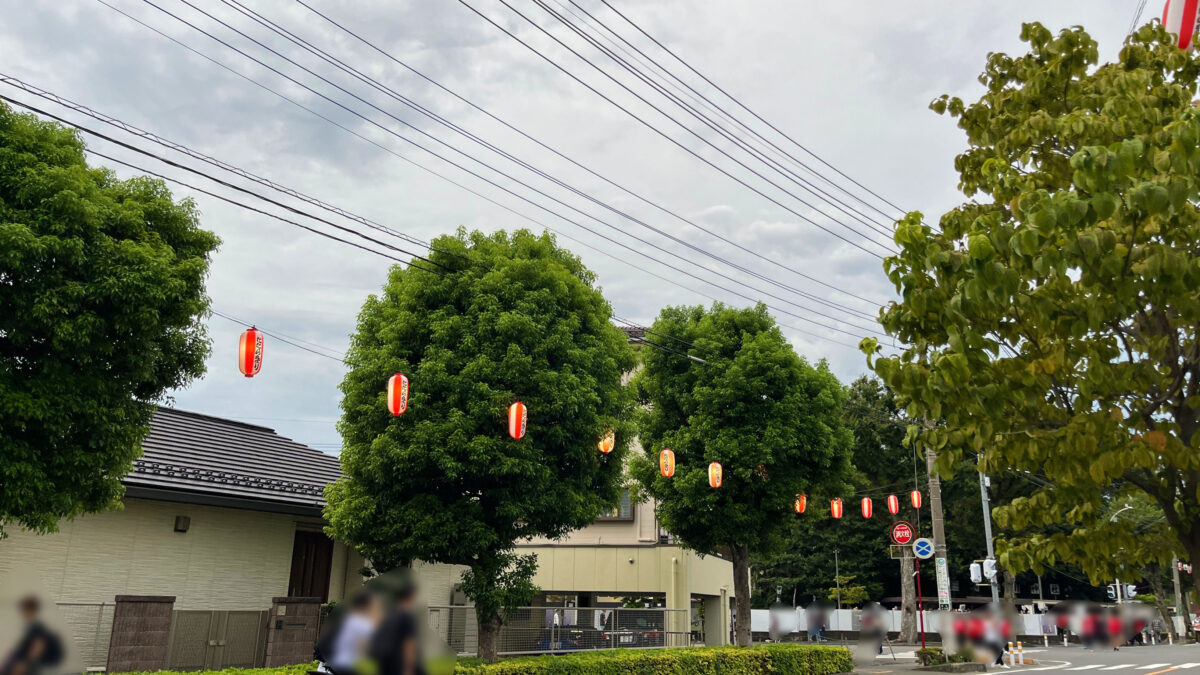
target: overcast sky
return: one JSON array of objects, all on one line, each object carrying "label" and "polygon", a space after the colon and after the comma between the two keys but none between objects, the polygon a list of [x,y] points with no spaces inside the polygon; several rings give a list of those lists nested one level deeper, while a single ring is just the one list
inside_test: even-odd
[{"label": "overcast sky", "polygon": [[[695,253],[562,189],[416,114],[395,99],[321,61],[217,0],[199,0],[195,5],[360,97],[365,103],[288,63],[178,0],[151,1],[228,43],[222,45],[140,0],[30,0],[0,21],[0,71],[399,231],[427,240],[462,226],[486,230],[549,226],[584,243],[559,238],[591,267],[619,317],[649,323],[663,305],[709,303],[706,294],[738,306],[750,301],[665,268],[668,263],[796,315],[775,312],[799,353],[812,360],[826,358],[845,382],[865,372],[864,356],[852,347],[871,325]],[[878,258],[802,220],[802,216],[871,251],[867,227],[750,158],[621,70],[531,0],[504,0],[705,138],[815,207],[806,206],[723,156],[599,74],[496,0],[466,1],[671,138],[768,195],[781,206],[711,168],[562,73],[455,0],[353,1],[307,0],[312,7],[443,85],[594,171],[780,265],[752,256],[642,202],[513,133],[292,1],[242,0],[246,6],[436,114],[606,204],[771,280],[874,316],[878,307],[852,296],[884,301],[893,295]],[[1113,59],[1133,17],[1136,0],[1052,0],[872,2],[610,0],[613,6],[784,133],[895,205],[923,212],[931,220],[959,201],[952,161],[965,142],[952,120],[928,111],[928,103],[943,92],[974,99],[981,89],[976,79],[989,52],[1018,50],[1021,21],[1039,20],[1053,29],[1082,24],[1100,41],[1103,59]],[[223,239],[207,285],[214,309],[340,353],[346,348],[360,304],[384,282],[390,261],[173,185],[177,195],[194,195],[206,226]],[[247,380],[235,368],[238,326],[214,315],[208,326],[214,343],[206,377],[172,396],[177,407],[271,426],[287,436],[336,453],[342,364],[267,339],[262,374]],[[401,124],[402,120],[614,226],[619,232],[499,178],[506,187],[658,260],[650,261],[520,200],[399,139],[402,135],[486,176],[489,171]],[[596,0],[575,1],[722,106],[749,117]],[[213,184],[90,137],[89,147],[210,189]],[[88,120],[0,83],[0,91],[78,121]],[[232,51],[235,46],[347,107],[341,107]],[[117,8],[229,67],[228,71],[113,10]],[[773,142],[828,174],[812,157],[755,122]],[[398,154],[499,202],[494,204],[401,159]],[[705,294],[700,295],[622,263],[626,260]],[[634,240],[632,233],[685,258],[681,261]],[[878,216],[846,195],[834,192],[848,207]],[[1147,21],[1161,9],[1150,2],[1142,18]],[[304,110],[249,80],[294,99]],[[315,214],[320,209],[276,195]],[[361,224],[321,214],[367,232]]]}]

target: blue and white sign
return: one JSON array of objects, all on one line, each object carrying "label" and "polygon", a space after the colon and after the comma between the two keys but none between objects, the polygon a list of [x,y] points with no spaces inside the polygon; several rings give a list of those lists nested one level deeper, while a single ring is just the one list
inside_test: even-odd
[{"label": "blue and white sign", "polygon": [[913,550],[916,557],[923,560],[933,558],[935,550],[934,543],[930,538],[918,538],[912,545]]}]

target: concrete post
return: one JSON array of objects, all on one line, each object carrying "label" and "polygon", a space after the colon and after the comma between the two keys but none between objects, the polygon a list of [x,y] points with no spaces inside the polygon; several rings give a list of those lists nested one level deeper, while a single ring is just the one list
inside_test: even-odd
[{"label": "concrete post", "polygon": [[111,673],[166,670],[168,666],[168,651],[173,608],[176,596],[147,596],[119,595],[115,598],[115,605],[106,670]]}]

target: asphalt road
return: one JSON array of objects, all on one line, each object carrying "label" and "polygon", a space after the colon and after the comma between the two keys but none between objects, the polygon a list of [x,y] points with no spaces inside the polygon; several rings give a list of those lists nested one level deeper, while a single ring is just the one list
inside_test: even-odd
[{"label": "asphalt road", "polygon": [[[1079,646],[1073,645],[1069,647],[1031,648],[1025,650],[1026,655],[1036,661],[1035,665],[1015,666],[1011,669],[993,668],[993,672],[1043,672],[1047,671],[1095,673],[1130,673],[1134,675],[1157,675],[1172,673],[1200,675],[1200,645],[1164,645],[1122,648],[1118,651],[1108,649],[1086,650]],[[911,650],[896,649],[897,660],[893,661],[890,652],[876,659],[872,665],[859,663],[856,673],[877,675],[910,672],[916,668]]]}]

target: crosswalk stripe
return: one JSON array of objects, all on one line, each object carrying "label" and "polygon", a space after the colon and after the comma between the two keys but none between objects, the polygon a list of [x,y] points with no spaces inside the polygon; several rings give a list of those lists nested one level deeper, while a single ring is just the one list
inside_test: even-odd
[{"label": "crosswalk stripe", "polygon": [[1073,671],[1077,671],[1088,670],[1096,668],[1100,668],[1102,664],[1090,664],[1092,665],[1087,665],[1070,668],[1066,668],[1065,670]]},{"label": "crosswalk stripe", "polygon": [[1178,666],[1181,669],[1188,669],[1200,666],[1200,663],[1185,663]]},{"label": "crosswalk stripe", "polygon": [[1120,664],[1122,665],[1117,665],[1101,668],[1101,670],[1116,670],[1134,667],[1137,664]]},{"label": "crosswalk stripe", "polygon": [[1152,664],[1141,666],[1136,669],[1140,670],[1149,670],[1171,665],[1168,663],[1158,663],[1156,664]]}]

